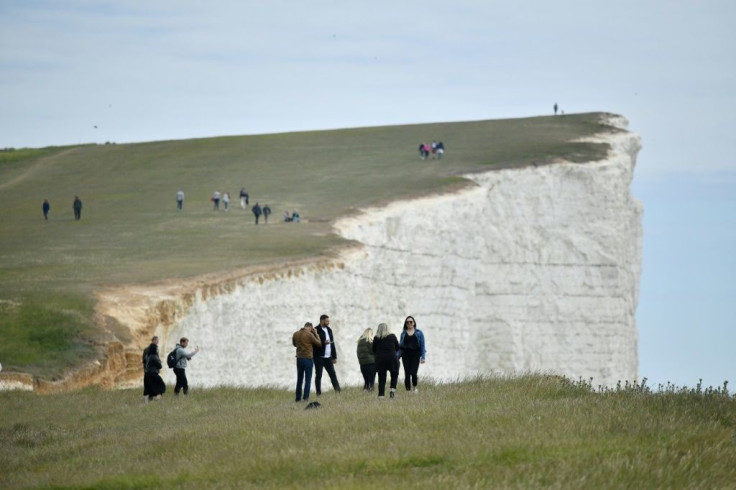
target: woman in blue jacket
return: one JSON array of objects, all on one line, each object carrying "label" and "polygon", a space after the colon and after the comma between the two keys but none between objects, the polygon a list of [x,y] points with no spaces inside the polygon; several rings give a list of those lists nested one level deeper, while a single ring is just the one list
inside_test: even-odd
[{"label": "woman in blue jacket", "polygon": [[405,320],[402,332],[400,338],[400,349],[398,354],[402,361],[405,377],[405,387],[407,391],[412,391],[417,392],[418,377],[417,376],[419,365],[425,363],[426,354],[425,341],[423,332],[418,329],[414,317],[408,316]]}]

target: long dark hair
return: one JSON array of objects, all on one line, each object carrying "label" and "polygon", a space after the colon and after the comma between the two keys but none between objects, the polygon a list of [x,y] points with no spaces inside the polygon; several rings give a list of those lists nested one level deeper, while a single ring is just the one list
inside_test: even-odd
[{"label": "long dark hair", "polygon": [[403,329],[406,330],[408,329],[407,325],[407,321],[408,319],[412,319],[414,323],[414,327],[416,331],[417,327],[417,323],[414,317],[412,316],[407,316],[404,322]]}]

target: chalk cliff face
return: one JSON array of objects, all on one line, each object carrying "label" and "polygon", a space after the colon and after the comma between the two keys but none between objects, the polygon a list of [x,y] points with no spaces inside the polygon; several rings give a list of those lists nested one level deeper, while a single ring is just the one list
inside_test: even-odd
[{"label": "chalk cliff face", "polygon": [[[343,385],[362,383],[355,351],[357,339],[365,329],[386,321],[397,336],[407,314],[415,317],[427,340],[427,362],[420,367],[420,376],[448,381],[480,373],[546,372],[593,379],[594,384],[610,385],[637,377],[637,334],[635,319],[641,263],[641,206],[629,193],[640,138],[633,133],[619,131],[599,137],[612,146],[605,161],[582,164],[565,163],[468,175],[476,186],[451,194],[398,202],[337,222],[335,228],[341,235],[359,243],[332,263],[293,265],[279,271],[246,276],[222,295],[197,294],[174,326],[157,328],[167,349],[182,335],[203,348],[189,365],[190,384],[202,386],[227,385],[293,387],[296,371],[291,335],[307,321],[317,324],[320,313],[330,314],[338,351],[337,373]],[[167,382],[173,382],[173,373],[166,369]],[[611,121],[623,129],[625,119]]]}]

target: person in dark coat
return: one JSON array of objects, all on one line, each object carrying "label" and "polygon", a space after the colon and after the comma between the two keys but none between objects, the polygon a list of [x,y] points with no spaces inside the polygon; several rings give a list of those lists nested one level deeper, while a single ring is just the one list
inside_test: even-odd
[{"label": "person in dark coat", "polygon": [[397,385],[399,370],[399,360],[397,354],[399,347],[399,343],[395,335],[391,333],[386,323],[382,323],[378,325],[372,348],[375,358],[379,386],[378,395],[379,399],[385,398],[385,389],[388,371],[390,374],[390,398],[394,398]]},{"label": "person in dark coat", "polygon": [[266,204],[265,204],[262,211],[263,211],[264,220],[267,225],[268,222],[268,218],[271,213],[271,208]]},{"label": "person in dark coat", "polygon": [[146,402],[160,399],[166,390],[165,384],[159,373],[163,366],[158,353],[158,344],[151,344],[148,351],[144,379],[144,396]]},{"label": "person in dark coat", "polygon": [[42,208],[45,221],[46,220],[48,219],[48,214],[50,210],[50,203],[45,199],[43,203]]},{"label": "person in dark coat", "polygon": [[78,196],[75,196],[75,199],[73,203],[73,208],[75,220],[80,220],[81,218],[82,202]]},{"label": "person in dark coat", "polygon": [[373,353],[373,344],[374,336],[373,329],[367,328],[358,340],[356,353],[364,380],[364,385],[363,389],[366,391],[373,391],[375,382],[376,373],[375,356]]},{"label": "person in dark coat", "polygon": [[258,222],[260,217],[262,213],[262,210],[258,202],[252,207],[252,211],[255,216],[255,224],[258,225]]}]

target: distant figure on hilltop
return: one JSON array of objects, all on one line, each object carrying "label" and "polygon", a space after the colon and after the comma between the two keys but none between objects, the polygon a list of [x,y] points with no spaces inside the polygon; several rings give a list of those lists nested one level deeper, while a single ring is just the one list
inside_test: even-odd
[{"label": "distant figure on hilltop", "polygon": [[437,158],[441,160],[443,157],[445,149],[444,147],[444,143],[441,141],[440,140],[437,144]]},{"label": "distant figure on hilltop", "polygon": [[557,115],[558,111],[558,105],[556,102],[553,107],[554,111],[554,114]]},{"label": "distant figure on hilltop", "polygon": [[184,194],[182,189],[179,189],[176,195],[177,208],[178,212],[182,210],[184,198]]},{"label": "distant figure on hilltop", "polygon": [[252,207],[252,211],[255,217],[255,224],[258,225],[258,222],[260,217],[262,213],[262,210],[257,201],[256,204]]},{"label": "distant figure on hilltop", "polygon": [[48,214],[50,210],[50,203],[45,199],[42,206],[43,216],[44,214],[44,219],[47,220],[48,218]]},{"label": "distant figure on hilltop", "polygon": [[271,208],[266,204],[265,204],[262,210],[263,211],[264,221],[266,225],[268,222],[268,218],[271,213]]},{"label": "distant figure on hilltop", "polygon": [[223,196],[224,211],[227,212],[228,210],[230,199],[230,194],[227,192],[225,192]]},{"label": "distant figure on hilltop", "polygon": [[420,143],[419,145],[419,149],[420,159],[424,161],[427,155],[425,151],[425,145],[424,143]]},{"label": "distant figure on hilltop", "polygon": [[82,202],[78,196],[75,196],[75,198],[73,204],[73,208],[75,220],[80,220],[81,218]]},{"label": "distant figure on hilltop", "polygon": [[245,187],[242,187],[240,191],[240,205],[241,209],[246,209],[246,207],[249,203],[249,195]]},{"label": "distant figure on hilltop", "polygon": [[221,195],[219,191],[215,191],[211,199],[214,205],[213,210],[214,211],[215,211],[219,210],[219,206]]}]

